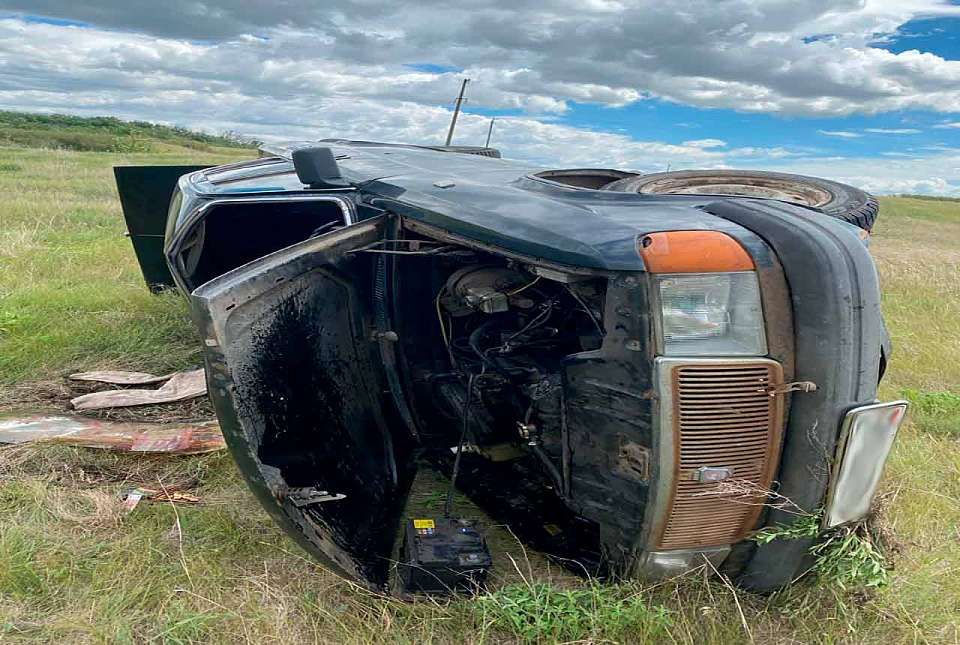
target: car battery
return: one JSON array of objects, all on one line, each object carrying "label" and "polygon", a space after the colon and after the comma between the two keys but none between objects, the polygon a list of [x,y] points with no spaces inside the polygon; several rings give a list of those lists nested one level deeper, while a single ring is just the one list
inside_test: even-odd
[{"label": "car battery", "polygon": [[476,523],[470,520],[450,518],[427,519],[410,519],[406,522],[404,540],[400,556],[400,579],[405,591],[412,593],[449,593],[466,590],[473,591],[483,586],[492,563],[491,556],[484,537],[476,528]]}]

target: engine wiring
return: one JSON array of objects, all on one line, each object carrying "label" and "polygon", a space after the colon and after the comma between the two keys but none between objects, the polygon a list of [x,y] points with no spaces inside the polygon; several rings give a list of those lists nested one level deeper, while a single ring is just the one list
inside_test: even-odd
[{"label": "engine wiring", "polygon": [[476,375],[470,374],[468,379],[466,397],[464,407],[461,431],[458,442],[444,509],[444,517],[451,517],[454,498],[456,480],[459,472],[462,453],[469,427],[470,415],[470,410],[472,402],[474,386]]},{"label": "engine wiring", "polygon": [[601,338],[606,336],[606,332],[599,320],[596,317],[593,312],[576,292],[568,285],[564,285],[568,293],[576,300],[583,310],[589,317],[600,334]]},{"label": "engine wiring", "polygon": [[[485,447],[511,445],[539,464],[545,484],[563,499],[569,490],[567,452],[560,453],[558,438],[562,431],[562,393],[558,392],[565,356],[590,349],[604,333],[598,314],[587,303],[594,291],[577,290],[559,280],[545,279],[511,263],[506,266],[465,261],[441,262],[446,279],[433,294],[433,306],[444,350],[436,347],[428,386],[444,407],[450,426],[436,432],[454,456],[444,511],[448,518],[453,510],[455,491],[466,445],[475,446],[483,457]],[[448,372],[435,361],[443,350],[449,358]]]},{"label": "engine wiring", "polygon": [[518,331],[512,334],[498,349],[509,347],[510,342],[526,333],[535,329],[545,323],[549,319],[553,312],[554,302],[549,299],[544,302],[543,311],[535,317],[522,328]]},{"label": "engine wiring", "polygon": [[521,287],[507,293],[506,295],[509,297],[516,295],[535,285],[540,281],[542,276],[537,275],[534,280],[527,284]]},{"label": "engine wiring", "polygon": [[436,310],[441,333],[445,346],[449,348],[450,343],[443,320],[441,305],[441,298],[446,289],[445,284],[439,291],[435,299],[435,306]]},{"label": "engine wiring", "polygon": [[[441,303],[441,299],[446,290],[445,283],[439,290],[435,299],[435,307],[444,346],[452,367],[457,368],[458,364],[451,348],[451,341],[444,324]],[[452,329],[452,320],[451,322],[451,331]]]}]

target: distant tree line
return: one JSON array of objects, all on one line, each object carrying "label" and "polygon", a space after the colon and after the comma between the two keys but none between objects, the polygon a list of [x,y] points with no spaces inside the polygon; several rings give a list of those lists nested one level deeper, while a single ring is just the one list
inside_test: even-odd
[{"label": "distant tree line", "polygon": [[43,114],[7,111],[0,111],[0,145],[10,145],[30,147],[59,148],[86,151],[133,152],[149,152],[155,148],[155,143],[167,143],[202,150],[214,147],[247,148],[256,147],[262,142],[229,129],[217,135],[192,130],[179,126],[172,126],[142,121],[127,121],[114,117],[101,116],[91,117],[57,114]]}]

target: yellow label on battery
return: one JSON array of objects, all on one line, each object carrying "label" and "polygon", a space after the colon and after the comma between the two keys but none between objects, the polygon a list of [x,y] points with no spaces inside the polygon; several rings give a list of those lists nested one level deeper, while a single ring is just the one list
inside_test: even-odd
[{"label": "yellow label on battery", "polygon": [[550,523],[543,525],[543,527],[547,533],[551,536],[555,536],[562,533],[562,529],[555,524]]},{"label": "yellow label on battery", "polygon": [[419,529],[435,529],[435,524],[434,520],[430,519],[413,519],[414,528]]}]

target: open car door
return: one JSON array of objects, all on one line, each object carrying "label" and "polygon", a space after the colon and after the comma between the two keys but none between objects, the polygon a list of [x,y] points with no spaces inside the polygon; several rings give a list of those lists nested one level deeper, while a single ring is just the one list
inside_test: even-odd
[{"label": "open car door", "polygon": [[179,179],[184,175],[210,167],[209,165],[184,165],[172,166],[155,165],[151,166],[114,166],[114,173],[127,228],[145,280],[151,291],[156,292],[175,285],[163,252],[169,205]]},{"label": "open car door", "polygon": [[385,220],[381,216],[288,247],[226,273],[197,288],[191,295],[191,309],[204,338],[208,385],[226,441],[244,477],[265,508],[300,544],[332,569],[377,590],[387,583],[391,552],[413,473],[409,449],[396,446],[388,424],[384,380],[369,315],[372,255],[350,252],[382,239]]}]

